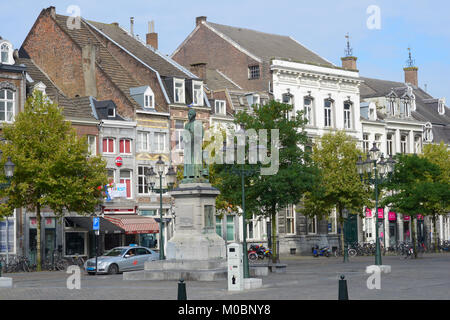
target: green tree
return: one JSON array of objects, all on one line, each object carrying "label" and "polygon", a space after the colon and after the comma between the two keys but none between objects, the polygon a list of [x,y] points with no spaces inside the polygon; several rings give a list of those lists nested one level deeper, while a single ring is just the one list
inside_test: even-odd
[{"label": "green tree", "polygon": [[444,183],[440,181],[441,171],[438,165],[434,164],[424,157],[420,157],[414,154],[397,155],[397,162],[392,177],[386,184],[387,188],[393,192],[385,197],[381,202],[383,206],[388,206],[393,210],[411,216],[412,222],[412,238],[415,256],[417,257],[416,232],[417,214],[434,216],[439,213],[444,208],[448,208],[448,203],[450,196],[448,183]]},{"label": "green tree", "polygon": [[[259,133],[260,128],[267,130],[267,155],[278,162],[278,170],[273,174],[263,175],[256,173],[247,175],[244,180],[245,188],[246,214],[245,219],[250,218],[253,214],[259,216],[270,217],[272,227],[273,261],[276,262],[278,258],[277,245],[277,231],[276,216],[279,211],[290,204],[295,204],[299,202],[304,192],[310,188],[316,173],[315,169],[311,164],[309,153],[304,151],[309,142],[304,127],[305,122],[300,111],[293,117],[289,117],[293,109],[291,105],[271,101],[266,105],[258,107],[253,105],[253,113],[242,112],[236,113],[235,122],[245,128],[247,132],[252,129]],[[224,199],[231,204],[242,204],[241,177],[230,173],[230,165],[224,165],[214,165],[215,172],[220,176],[215,186],[220,190]],[[255,169],[255,165],[247,163],[243,166],[246,170]],[[278,130],[278,143],[276,140],[276,136],[272,134],[272,130]],[[267,169],[270,165],[262,165]]]},{"label": "green tree", "polygon": [[442,140],[440,144],[425,144],[422,156],[440,168],[440,174],[434,178],[434,182],[428,183],[427,191],[422,195],[427,196],[428,199],[424,200],[426,208],[432,217],[433,229],[435,233],[434,242],[435,251],[438,252],[438,242],[436,222],[439,215],[446,215],[450,210],[449,206],[450,174],[450,152]]},{"label": "green tree", "polygon": [[364,206],[370,205],[370,193],[368,189],[361,180],[357,172],[356,162],[361,152],[357,147],[355,140],[342,131],[338,131],[335,133],[329,133],[322,136],[314,146],[312,156],[314,164],[320,169],[320,178],[310,191],[305,194],[304,205],[299,211],[307,216],[317,216],[319,220],[329,215],[332,209],[336,208],[338,221],[341,232],[341,247],[344,248],[343,215],[345,209],[350,214],[361,214]]},{"label": "green tree", "polygon": [[0,216],[10,215],[15,208],[25,207],[27,212],[35,211],[37,222],[37,267],[41,270],[41,241],[40,237],[42,208],[47,207],[53,211],[58,218],[63,217],[66,211],[82,214],[94,213],[96,207],[101,201],[101,191],[98,187],[107,184],[106,165],[100,156],[91,157],[88,152],[86,138],[79,139],[70,123],[65,120],[60,108],[39,91],[35,91],[26,101],[24,111],[18,114],[13,124],[4,127],[3,135],[7,142],[2,147],[4,155],[1,166],[9,155],[15,164],[14,177],[9,188],[3,190],[3,194],[8,200],[0,206]]}]

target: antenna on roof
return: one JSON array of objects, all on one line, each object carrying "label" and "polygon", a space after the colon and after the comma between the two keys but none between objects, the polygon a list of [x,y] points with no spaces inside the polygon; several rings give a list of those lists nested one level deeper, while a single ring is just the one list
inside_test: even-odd
[{"label": "antenna on roof", "polygon": [[148,22],[148,26],[149,32],[147,33],[154,33],[155,28],[154,25],[154,20],[152,20]]},{"label": "antenna on roof", "polygon": [[345,49],[345,53],[346,57],[348,57],[352,56],[352,49],[350,45],[349,39],[349,35],[347,31],[347,35],[346,33],[345,37],[347,40],[347,45]]},{"label": "antenna on roof", "polygon": [[406,60],[407,66],[408,67],[414,67],[415,62],[413,58],[412,60],[411,52],[411,48],[409,47],[407,48],[409,57],[407,61]]}]

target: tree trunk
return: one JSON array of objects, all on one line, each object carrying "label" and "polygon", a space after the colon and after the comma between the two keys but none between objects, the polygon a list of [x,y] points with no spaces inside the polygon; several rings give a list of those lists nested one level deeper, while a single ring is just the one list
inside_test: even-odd
[{"label": "tree trunk", "polygon": [[272,261],[273,263],[277,263],[279,261],[278,256],[277,238],[276,219],[276,212],[272,212],[271,219],[272,226],[271,224],[272,232],[272,253],[273,251],[272,257]]},{"label": "tree trunk", "polygon": [[40,204],[38,203],[36,207],[36,214],[37,230],[37,234],[36,253],[36,259],[37,271],[41,271],[42,270],[41,257],[41,221],[40,208]]},{"label": "tree trunk", "polygon": [[412,226],[411,230],[412,240],[413,245],[414,257],[417,258],[417,252],[416,237],[417,233],[416,235],[417,228],[416,230],[417,223],[416,219],[418,218],[415,216],[413,217],[412,218]]},{"label": "tree trunk", "polygon": [[340,243],[341,251],[341,252],[344,257],[345,243],[344,225],[344,223],[342,217],[342,211],[338,206],[337,210],[338,208],[339,219],[338,217],[339,222],[339,226],[341,231],[340,234],[340,239],[341,245]]}]

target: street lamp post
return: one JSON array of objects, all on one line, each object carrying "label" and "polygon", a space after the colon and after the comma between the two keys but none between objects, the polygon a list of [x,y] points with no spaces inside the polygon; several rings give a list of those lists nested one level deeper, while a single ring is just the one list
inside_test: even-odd
[{"label": "street lamp post", "polygon": [[343,231],[344,242],[343,261],[345,263],[349,261],[348,258],[348,243],[346,238],[345,229],[345,224],[347,223],[348,215],[348,210],[346,209],[344,209],[342,213],[342,217],[344,218],[344,223],[342,233]]},{"label": "street lamp post", "polygon": [[[391,154],[389,158],[386,162],[383,154],[379,157],[379,150],[374,142],[366,157],[366,161],[363,162],[361,155],[356,163],[358,172],[361,178],[361,181],[374,186],[375,196],[376,231],[376,242],[375,265],[382,265],[381,252],[379,233],[378,201],[378,184],[382,183],[390,179],[395,165],[395,159],[394,161]],[[363,179],[366,172],[367,178]]]},{"label": "street lamp post", "polygon": [[[160,155],[155,165],[156,173],[153,169],[153,167],[145,168],[145,175],[149,185],[152,191],[160,193],[160,214],[159,233],[160,231],[159,244],[160,248],[159,257],[160,261],[165,259],[164,249],[163,230],[163,216],[162,211],[163,204],[162,197],[163,193],[168,191],[172,189],[176,179],[176,173],[173,167],[174,166],[170,166],[165,176],[166,176],[167,184],[168,188],[162,188],[162,179],[164,172],[166,166]],[[160,176],[159,177],[159,188],[155,188],[156,179],[156,175]]]},{"label": "street lamp post", "polygon": [[[15,166],[10,157],[8,157],[6,162],[4,166],[4,171],[7,182],[5,183],[0,183],[0,190],[6,189],[6,188],[10,187],[14,172],[14,168]],[[8,217],[5,218],[7,219],[6,226],[6,263],[8,266],[9,260],[9,242],[8,221]],[[0,276],[1,278],[2,266],[1,261],[0,263]],[[0,149],[0,160],[2,155],[2,151]]]},{"label": "street lamp post", "polygon": [[[247,224],[246,220],[245,197],[245,177],[250,176],[256,173],[260,173],[260,167],[259,163],[254,167],[245,167],[245,160],[240,164],[232,164],[230,172],[241,177],[242,204],[243,228],[243,258],[244,278],[250,278],[249,269],[247,242]],[[249,151],[255,152],[263,152],[266,147],[258,145],[256,148],[250,147]],[[241,130],[237,132],[237,135],[242,135],[245,139],[245,131],[242,127]],[[235,152],[238,146],[235,146],[230,152]],[[229,149],[224,146],[223,151],[225,152]]]}]

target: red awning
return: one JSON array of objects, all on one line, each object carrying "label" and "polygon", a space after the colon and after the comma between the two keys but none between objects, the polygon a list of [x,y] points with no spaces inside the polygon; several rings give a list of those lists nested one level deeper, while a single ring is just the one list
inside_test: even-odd
[{"label": "red awning", "polygon": [[159,227],[157,222],[153,218],[136,215],[105,215],[104,218],[125,230],[125,234],[137,234],[158,233],[159,231]]}]

